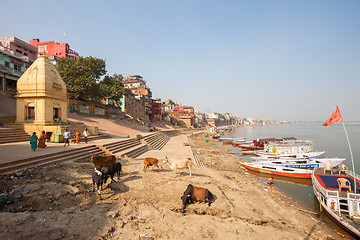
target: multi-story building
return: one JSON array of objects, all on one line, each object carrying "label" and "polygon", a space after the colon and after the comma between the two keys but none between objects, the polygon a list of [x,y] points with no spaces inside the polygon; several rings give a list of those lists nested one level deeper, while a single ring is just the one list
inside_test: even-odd
[{"label": "multi-story building", "polygon": [[5,38],[0,38],[0,42],[4,48],[14,52],[12,53],[17,56],[22,58],[25,57],[27,58],[26,69],[37,59],[38,55],[38,49],[35,47],[15,37],[3,37]]},{"label": "multi-story building", "polygon": [[124,88],[130,90],[133,95],[138,99],[143,98],[145,99],[145,112],[150,115],[152,114],[152,93],[149,87],[146,86],[146,82],[144,81],[142,76],[138,75],[133,75],[131,76],[123,76],[123,80],[121,82],[124,86]]},{"label": "multi-story building", "polygon": [[152,114],[150,116],[151,120],[157,120],[157,121],[161,120],[162,114],[162,103],[160,98],[156,98],[158,99],[152,99]]},{"label": "multi-story building", "polygon": [[39,39],[34,39],[29,42],[30,44],[38,49],[38,53],[39,55],[52,56],[60,58],[66,58],[77,59],[79,58],[79,54],[70,48],[69,44],[64,42],[48,41],[42,42],[41,43]]},{"label": "multi-story building", "polygon": [[17,81],[20,77],[25,71],[30,64],[30,55],[34,61],[34,56],[29,52],[36,53],[36,49],[24,42],[14,37],[8,38],[0,38],[0,79],[1,84],[0,88],[2,92],[11,93],[16,94],[16,85]]}]

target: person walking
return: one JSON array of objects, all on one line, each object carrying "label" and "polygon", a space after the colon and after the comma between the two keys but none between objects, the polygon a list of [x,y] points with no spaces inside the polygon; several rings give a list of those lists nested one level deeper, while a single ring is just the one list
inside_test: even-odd
[{"label": "person walking", "polygon": [[78,144],[80,140],[80,133],[81,132],[77,131],[75,136],[76,140],[77,145]]},{"label": "person walking", "polygon": [[66,144],[67,143],[69,147],[69,143],[70,133],[67,128],[66,130],[65,128],[65,133],[63,135],[65,144],[64,145],[65,148]]},{"label": "person walking", "polygon": [[45,148],[47,146],[46,143],[45,131],[43,130],[40,135],[38,139],[38,145],[36,145],[40,148]]},{"label": "person walking", "polygon": [[34,151],[37,149],[37,142],[38,136],[37,138],[36,132],[33,132],[33,134],[30,138],[29,140],[30,140],[31,149]]},{"label": "person walking", "polygon": [[88,140],[89,133],[87,128],[85,128],[84,132],[83,130],[83,134],[85,142],[86,144]]}]

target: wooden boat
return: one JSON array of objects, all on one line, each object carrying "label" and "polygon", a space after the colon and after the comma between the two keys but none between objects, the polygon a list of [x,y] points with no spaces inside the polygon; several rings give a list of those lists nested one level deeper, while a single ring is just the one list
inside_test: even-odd
[{"label": "wooden boat", "polygon": [[283,165],[265,164],[260,164],[256,162],[246,162],[240,164],[242,165],[242,166],[248,169],[262,173],[264,173],[281,176],[297,178],[305,178],[310,179],[311,177],[312,169],[306,169],[290,167],[287,167]]},{"label": "wooden boat", "polygon": [[280,180],[282,181],[289,182],[297,184],[307,185],[308,186],[312,186],[312,182],[311,179],[305,178],[299,178],[287,177],[276,175],[275,175],[264,173],[259,172],[250,170],[251,169],[247,169],[247,172],[253,175],[266,178],[273,177],[274,180]]},{"label": "wooden boat", "polygon": [[245,142],[245,138],[246,140],[245,136],[244,138],[219,138],[220,141],[222,141],[223,145],[229,145],[236,142]]},{"label": "wooden boat", "polygon": [[271,159],[278,159],[286,157],[289,158],[318,158],[322,156],[325,152],[326,151],[321,151],[323,152],[315,152],[301,153],[287,154],[269,155],[268,154],[262,155],[257,152],[257,155],[260,157],[257,157],[251,158],[255,160],[262,159],[260,160]]},{"label": "wooden boat", "polygon": [[327,164],[331,164],[330,165],[335,167],[343,163],[346,159],[344,158],[313,158],[315,159],[307,158],[289,158],[283,157],[285,158],[275,159],[271,159],[259,160],[255,162],[259,164],[270,165],[280,165],[286,167],[298,168],[305,169],[312,169],[316,168],[323,167]]},{"label": "wooden boat", "polygon": [[240,146],[240,147],[251,150],[264,150],[264,146],[269,143],[274,142],[279,142],[291,140],[296,140],[296,138],[292,137],[285,137],[283,138],[266,138],[253,140],[253,141],[249,143],[245,143],[241,145]]},{"label": "wooden boat", "polygon": [[339,225],[357,238],[360,239],[360,193],[359,184],[360,176],[355,174],[356,184],[356,195],[354,191],[354,174],[350,171],[349,171],[345,165],[340,165],[336,168],[331,168],[331,167],[315,169],[312,174],[313,192],[320,204],[320,210],[324,209],[326,213]]}]

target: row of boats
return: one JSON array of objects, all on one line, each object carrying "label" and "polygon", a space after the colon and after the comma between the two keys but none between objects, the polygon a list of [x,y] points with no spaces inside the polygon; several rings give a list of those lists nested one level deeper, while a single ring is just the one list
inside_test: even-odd
[{"label": "row of boats", "polygon": [[245,138],[217,138],[224,143],[243,148],[242,154],[254,154],[250,162],[242,162],[241,165],[247,169],[259,173],[270,174],[276,176],[308,180],[306,179],[311,179],[314,194],[319,201],[321,210],[323,210],[341,226],[357,238],[360,238],[360,176],[350,171],[347,166],[343,164],[346,158],[327,158],[323,157],[325,152],[314,152],[312,142],[308,140],[298,140],[294,138],[275,138],[257,139],[250,142],[246,142]]}]

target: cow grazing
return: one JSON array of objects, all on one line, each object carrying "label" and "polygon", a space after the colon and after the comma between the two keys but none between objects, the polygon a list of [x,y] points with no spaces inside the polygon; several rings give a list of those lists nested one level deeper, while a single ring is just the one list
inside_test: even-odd
[{"label": "cow grazing", "polygon": [[214,197],[212,193],[207,189],[206,188],[196,187],[191,184],[189,184],[182,197],[181,196],[183,207],[184,208],[185,208],[187,204],[197,202],[208,202],[209,206],[210,206],[213,201],[214,203]]},{"label": "cow grazing", "polygon": [[168,163],[170,168],[173,170],[187,168],[189,169],[190,176],[191,178],[191,168],[192,162],[191,158],[183,158],[169,159],[167,156],[166,159],[162,162],[164,163]]},{"label": "cow grazing", "polygon": [[110,164],[107,168],[107,170],[105,174],[105,179],[104,183],[106,183],[108,178],[110,177],[111,178],[111,182],[115,181],[114,180],[113,178],[116,173],[118,175],[118,179],[119,179],[122,171],[122,166],[120,162],[118,162]]},{"label": "cow grazing", "polygon": [[96,185],[98,192],[98,194],[101,201],[101,193],[102,187],[105,182],[105,180],[106,174],[102,171],[95,170],[92,175],[93,192],[95,192],[95,185]]},{"label": "cow grazing", "polygon": [[144,166],[143,171],[146,172],[146,168],[147,169],[151,166],[153,166],[153,168],[157,167],[159,173],[159,167],[158,163],[159,163],[158,159],[154,158],[153,158],[148,157],[144,159]]},{"label": "cow grazing", "polygon": [[116,162],[116,157],[112,155],[110,156],[100,156],[92,155],[90,161],[93,162],[94,166],[95,166],[95,170],[101,171],[103,167],[107,167],[111,164]]}]

